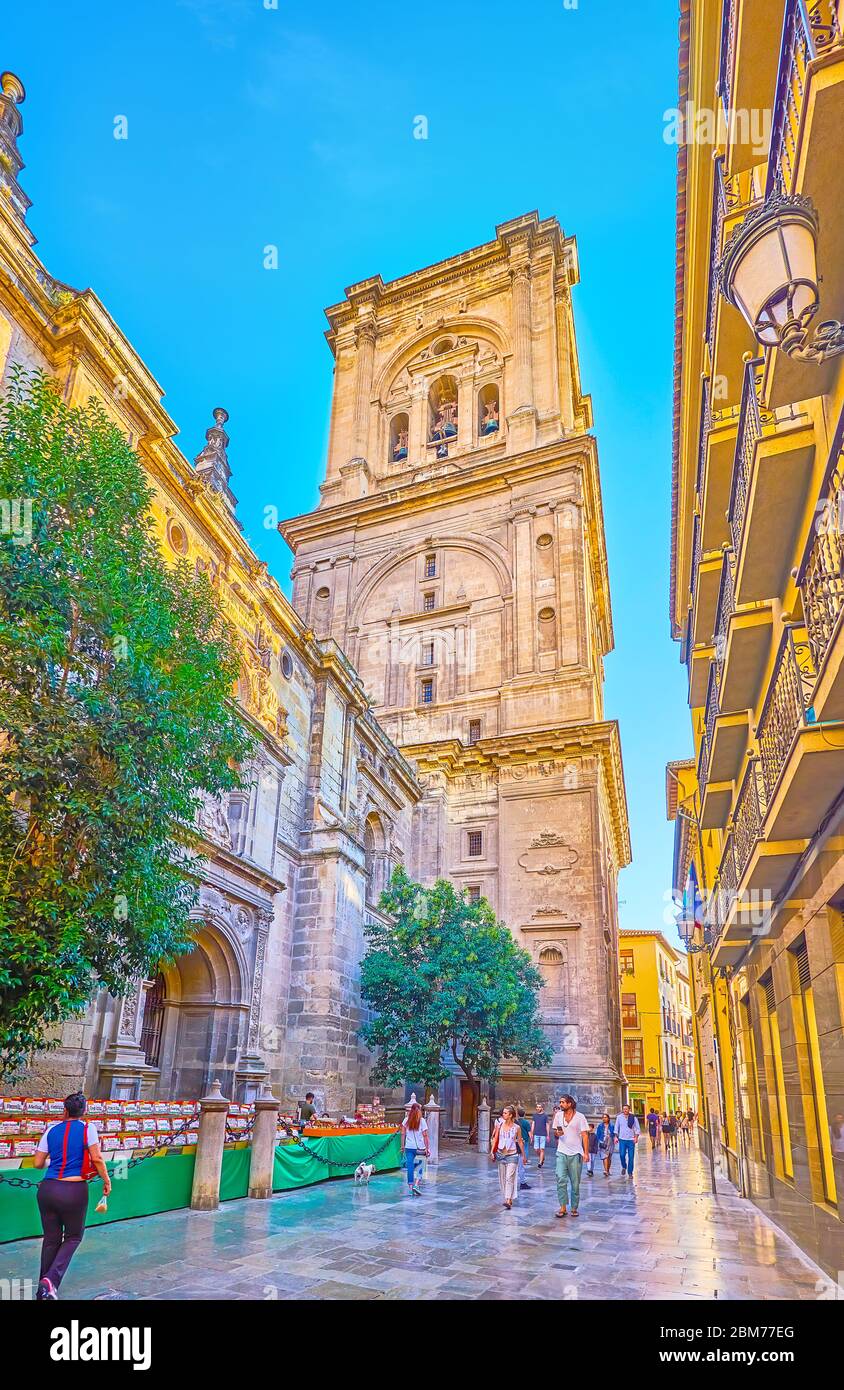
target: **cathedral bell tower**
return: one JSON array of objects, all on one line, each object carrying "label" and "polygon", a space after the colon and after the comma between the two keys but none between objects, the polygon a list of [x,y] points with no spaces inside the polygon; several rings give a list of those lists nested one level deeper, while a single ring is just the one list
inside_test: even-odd
[{"label": "cathedral bell tower", "polygon": [[[554,1050],[554,1065],[542,1076],[507,1075],[507,1093],[550,1100],[569,1088],[589,1113],[619,1104],[622,1084],[617,954],[617,875],[629,858],[629,837],[618,728],[603,713],[603,659],[613,642],[599,475],[590,399],[581,393],[571,298],[578,276],[577,247],[556,222],[531,213],[498,227],[493,241],[385,285],[378,276],[350,287],[343,301],[326,311],[336,367],[327,470],[318,510],[280,525],[295,554],[293,604],[319,636],[333,636],[360,672],[378,720],[418,770],[426,794],[417,809],[410,872],[426,883],[446,876],[471,896],[484,895],[542,971],[542,1022]],[[447,1123],[459,1125],[468,1113],[457,1076],[446,1087]]]}]

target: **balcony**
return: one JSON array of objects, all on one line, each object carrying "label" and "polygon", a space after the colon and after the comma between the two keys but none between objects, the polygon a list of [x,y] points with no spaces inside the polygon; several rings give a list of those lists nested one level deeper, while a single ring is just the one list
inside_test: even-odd
[{"label": "balcony", "polygon": [[776,412],[767,409],[762,402],[763,360],[755,357],[745,364],[729,505],[729,524],[733,548],[737,558],[734,582],[737,606],[761,602],[782,596],[792,564],[797,537],[812,478],[815,459],[815,438],[812,420],[789,407]]},{"label": "balcony", "polygon": [[720,709],[727,714],[741,714],[743,727],[747,727],[746,712],[755,707],[770,649],[773,615],[772,603],[757,603],[738,608],[734,585],[734,553],[727,548],[723,555],[714,634]]},{"label": "balcony", "polygon": [[812,837],[844,786],[844,726],[827,721],[819,726],[814,705],[817,676],[812,649],[805,630],[789,626],[784,632],[771,682],[757,730],[767,802],[766,827],[770,841],[792,841]]},{"label": "balcony", "polygon": [[[730,0],[724,0],[721,42],[721,55],[718,86],[728,124],[731,171],[743,169],[759,158],[762,141],[761,113],[768,110],[776,79],[778,58],[776,44],[770,42],[772,29],[777,33],[782,20],[785,0]],[[749,117],[755,113],[760,116],[755,127]]]},{"label": "balcony", "polygon": [[[840,317],[844,298],[844,221],[839,215],[844,202],[844,162],[841,158],[841,131],[844,126],[844,0],[787,0],[776,81],[766,197],[776,193],[799,193],[811,198],[819,214],[818,263],[822,277],[821,317]],[[818,367],[802,363],[781,353],[772,353],[769,360],[768,402],[774,406],[828,391],[835,364]]]},{"label": "balcony", "polygon": [[823,506],[818,511],[808,553],[798,577],[812,662],[819,674],[813,697],[813,710],[817,721],[844,719],[844,663],[842,659],[842,633],[844,605],[844,474],[840,438],[844,430],[843,415],[838,444],[833,454],[836,462]]},{"label": "balcony", "polygon": [[692,540],[693,544],[691,576],[692,623],[691,632],[693,647],[711,643],[714,626],[720,577],[721,557],[720,549],[704,553],[702,546],[702,529],[700,516],[696,514],[694,518]]},{"label": "balcony", "polygon": [[712,380],[719,383],[720,398],[726,407],[736,405],[741,397],[743,360],[754,348],[754,340],[741,314],[721,296],[718,283],[720,260],[726,241],[750,210],[762,200],[763,190],[762,164],[742,173],[725,175],[723,156],[715,159],[710,258],[710,278],[707,303],[706,332]]},{"label": "balcony", "polygon": [[726,521],[739,412],[738,405],[719,410],[712,410],[710,379],[705,378],[703,384],[698,460],[697,488],[701,517],[701,544],[703,550],[718,550],[728,539],[729,534]]},{"label": "balcony", "polygon": [[716,828],[725,824],[732,802],[735,778],[740,767],[748,736],[748,714],[747,709],[737,714],[722,714],[719,706],[718,661],[711,664],[704,715],[703,729],[698,762],[698,783],[701,790],[701,827],[707,829]]}]

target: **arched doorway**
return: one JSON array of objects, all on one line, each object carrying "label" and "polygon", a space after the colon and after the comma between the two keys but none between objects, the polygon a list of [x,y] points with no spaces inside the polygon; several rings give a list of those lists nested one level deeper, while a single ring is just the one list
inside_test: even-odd
[{"label": "arched doorway", "polygon": [[160,1094],[179,1099],[195,1099],[206,1093],[213,1078],[220,1078],[224,1095],[233,1096],[236,1083],[236,1070],[247,1027],[249,995],[245,966],[233,944],[220,928],[206,922],[198,932],[194,948],[163,970],[164,984]]}]

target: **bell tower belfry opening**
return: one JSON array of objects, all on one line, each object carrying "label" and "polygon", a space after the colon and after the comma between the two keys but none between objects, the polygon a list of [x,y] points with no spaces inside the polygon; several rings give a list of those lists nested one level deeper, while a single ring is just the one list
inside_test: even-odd
[{"label": "bell tower belfry opening", "polygon": [[[599,472],[590,398],[581,391],[571,295],[579,277],[576,245],[554,219],[531,213],[498,227],[493,241],[386,284],[378,277],[359,282],[327,313],[335,379],[327,468],[318,508],[279,527],[295,554],[293,603],[307,623],[337,641],[358,669],[381,725],[417,768],[426,793],[416,809],[409,871],[424,882],[443,876],[488,900],[546,976],[542,1021],[556,1054],[544,1076],[506,1075],[507,1095],[551,1101],[567,1087],[590,1112],[620,1103],[622,1082],[617,957],[617,876],[630,857],[618,724],[603,717],[603,660],[613,640]],[[460,1088],[456,1078],[446,1088],[447,1124],[461,1125]]]}]

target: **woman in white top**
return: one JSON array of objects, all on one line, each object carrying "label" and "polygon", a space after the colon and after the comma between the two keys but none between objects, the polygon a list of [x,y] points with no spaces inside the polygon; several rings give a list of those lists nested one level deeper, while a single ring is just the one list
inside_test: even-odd
[{"label": "woman in white top", "polygon": [[429,1158],[428,1126],[418,1102],[413,1100],[402,1123],[401,1147],[407,1170],[407,1181],[409,1190],[412,1196],[421,1196],[421,1192],[415,1172],[416,1164],[422,1153]]},{"label": "woman in white top", "polygon": [[518,1121],[516,1108],[512,1105],[507,1105],[503,1108],[502,1117],[496,1122],[491,1145],[491,1161],[498,1164],[498,1174],[504,1209],[510,1210],[514,1201],[518,1199],[519,1154],[524,1159],[524,1143]]}]

